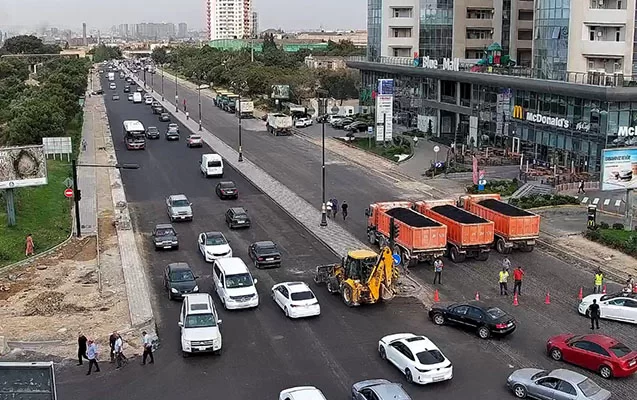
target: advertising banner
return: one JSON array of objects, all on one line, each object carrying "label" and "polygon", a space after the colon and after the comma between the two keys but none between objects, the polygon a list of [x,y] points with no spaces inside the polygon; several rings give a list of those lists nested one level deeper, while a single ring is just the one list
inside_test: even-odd
[{"label": "advertising banner", "polygon": [[288,85],[272,85],[272,91],[271,98],[276,99],[282,100],[286,100],[290,98],[290,86]]},{"label": "advertising banner", "polygon": [[608,149],[603,150],[602,159],[602,174],[601,178],[602,184],[602,190],[637,189],[637,147],[632,148]]},{"label": "advertising banner", "polygon": [[0,148],[0,189],[8,189],[31,186],[46,185],[47,181],[46,157],[43,146],[23,146],[19,147],[10,147]]},{"label": "advertising banner", "polygon": [[389,95],[393,96],[394,94],[394,83],[393,79],[379,79],[378,82],[378,94],[381,95]]},{"label": "advertising banner", "polygon": [[376,98],[376,142],[388,141],[392,141],[392,126],[393,104],[393,95],[383,95],[379,94]]}]

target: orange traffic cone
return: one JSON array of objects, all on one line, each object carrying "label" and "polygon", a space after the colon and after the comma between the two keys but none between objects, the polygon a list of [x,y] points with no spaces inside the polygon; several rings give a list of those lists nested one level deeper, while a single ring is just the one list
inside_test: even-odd
[{"label": "orange traffic cone", "polygon": [[606,285],[603,285],[602,294],[606,294],[607,292],[607,290]]},{"label": "orange traffic cone", "polygon": [[580,302],[583,298],[583,289],[581,286],[578,294],[578,300],[580,300]]},{"label": "orange traffic cone", "polygon": [[513,302],[513,306],[517,306],[519,305],[517,292],[514,296]]},{"label": "orange traffic cone", "polygon": [[545,304],[549,305],[550,304],[551,304],[550,298],[550,294],[548,291],[545,298]]},{"label": "orange traffic cone", "polygon": [[475,300],[478,301],[480,301],[480,297],[479,292],[476,292],[475,296]]},{"label": "orange traffic cone", "polygon": [[434,302],[439,302],[440,300],[439,295],[439,291],[436,289],[434,293]]}]

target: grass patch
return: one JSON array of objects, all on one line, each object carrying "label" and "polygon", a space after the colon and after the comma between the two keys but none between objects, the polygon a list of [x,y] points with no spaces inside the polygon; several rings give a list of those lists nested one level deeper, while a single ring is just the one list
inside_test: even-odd
[{"label": "grass patch", "polygon": [[584,236],[588,239],[623,252],[634,257],[637,257],[637,231],[628,231],[618,228],[624,228],[620,223],[613,229],[608,228],[608,224],[601,223],[597,229],[584,231]]},{"label": "grass patch", "polygon": [[11,227],[7,226],[6,200],[2,197],[2,207],[0,213],[0,267],[25,259],[25,238],[30,232],[33,236],[36,254],[47,250],[60,243],[68,237],[71,231],[71,202],[62,194],[65,187],[64,180],[71,175],[71,169],[67,161],[49,160],[47,164],[48,172],[48,184],[43,186],[15,189],[16,226]]},{"label": "grass patch", "polygon": [[466,188],[468,194],[493,194],[497,193],[504,197],[512,195],[518,188],[518,180],[514,178],[515,179],[509,180],[501,180],[487,181],[483,191],[478,191],[478,185],[471,185]]},{"label": "grass patch", "polygon": [[354,140],[349,141],[345,142],[362,150],[370,152],[390,160],[393,161],[397,161],[397,156],[401,154],[411,154],[410,146],[399,146],[392,144],[393,145],[384,146],[381,144],[377,144],[373,137],[371,140],[367,138],[354,138]]},{"label": "grass patch", "polygon": [[548,194],[544,194],[542,195],[537,195],[527,196],[516,199],[511,199],[509,203],[523,209],[527,209],[539,207],[566,205],[576,205],[580,202],[573,196],[554,194],[556,195]]}]

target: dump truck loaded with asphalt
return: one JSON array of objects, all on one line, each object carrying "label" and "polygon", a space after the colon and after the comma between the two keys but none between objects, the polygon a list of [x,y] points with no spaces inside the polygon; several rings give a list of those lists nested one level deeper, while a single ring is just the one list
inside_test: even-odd
[{"label": "dump truck loaded with asphalt", "polygon": [[476,215],[455,206],[455,200],[429,200],[416,202],[414,207],[416,211],[446,226],[447,228],[447,253],[453,262],[463,262],[467,256],[474,257],[480,261],[485,261],[489,258],[490,248],[494,239],[494,223]]},{"label": "dump truck loaded with asphalt", "polygon": [[[392,249],[395,254],[400,254],[402,265],[414,265],[419,262],[432,261],[445,253],[447,244],[447,230],[446,226],[423,215],[412,209],[414,205],[412,202],[402,201],[404,202],[387,202],[371,204],[365,213],[368,218],[368,225],[367,229],[368,239],[371,244],[378,244],[381,249],[387,246],[393,229],[397,230],[394,234],[395,242]],[[390,226],[392,218],[394,219],[394,227]]]}]

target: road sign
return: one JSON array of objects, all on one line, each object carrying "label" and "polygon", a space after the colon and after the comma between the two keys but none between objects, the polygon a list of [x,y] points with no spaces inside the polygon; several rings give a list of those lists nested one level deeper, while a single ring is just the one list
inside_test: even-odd
[{"label": "road sign", "polygon": [[73,196],[73,189],[69,188],[68,188],[64,190],[64,196],[68,198],[74,197]]},{"label": "road sign", "polygon": [[437,144],[436,146],[434,146],[433,150],[436,154],[437,153],[440,151],[440,148]]},{"label": "road sign", "polygon": [[369,126],[367,130],[368,135],[372,135],[374,134],[374,130],[372,126]]},{"label": "road sign", "polygon": [[393,254],[392,256],[395,264],[400,264],[401,262],[401,256],[398,254]]},{"label": "road sign", "polygon": [[69,177],[67,177],[63,182],[66,187],[69,188],[73,187],[73,180]]}]

